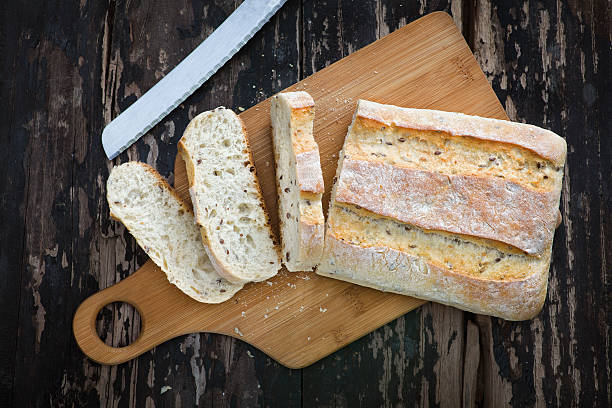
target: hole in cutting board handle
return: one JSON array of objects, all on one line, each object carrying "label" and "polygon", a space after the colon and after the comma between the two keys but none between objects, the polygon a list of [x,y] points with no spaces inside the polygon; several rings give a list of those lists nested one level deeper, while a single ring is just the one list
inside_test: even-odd
[{"label": "hole in cutting board handle", "polygon": [[96,330],[99,337],[106,345],[116,348],[120,348],[128,346],[137,340],[141,333],[141,317],[139,312],[132,304],[125,302],[112,302],[101,308],[96,317]]}]

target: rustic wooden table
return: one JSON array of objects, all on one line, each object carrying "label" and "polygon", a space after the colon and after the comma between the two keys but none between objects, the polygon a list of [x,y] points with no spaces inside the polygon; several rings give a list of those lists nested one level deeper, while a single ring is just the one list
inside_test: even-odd
[{"label": "rustic wooden table", "polygon": [[[612,268],[612,4],[611,0],[523,2],[478,0],[429,1],[290,1],[240,52],[188,100],[114,162],[107,161],[100,142],[101,129],[173,67],[231,13],[240,1],[83,1],[5,2],[0,7],[0,99],[0,406],[414,406],[611,406]],[[567,139],[568,155],[561,206],[563,223],[556,233],[548,296],[542,313],[532,321],[515,323],[464,312],[436,304],[425,305],[304,370],[287,370],[244,342],[213,334],[192,334],[172,340],[128,363],[112,367],[96,365],[81,354],[70,331],[73,313],[84,298],[130,275],[147,259],[123,227],[109,219],[104,183],[113,164],[133,160],[147,161],[171,180],[176,144],[189,120],[198,112],[222,105],[236,109],[248,107],[413,20],[435,10],[449,11],[465,36],[511,119],[550,128]],[[126,344],[139,333],[140,319],[128,307],[115,305],[104,310],[98,321],[101,335],[110,345]]]}]

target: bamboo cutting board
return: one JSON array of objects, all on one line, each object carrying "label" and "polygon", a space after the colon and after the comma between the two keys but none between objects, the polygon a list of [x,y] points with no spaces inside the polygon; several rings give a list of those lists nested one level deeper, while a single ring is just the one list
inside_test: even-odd
[{"label": "bamboo cutting board", "polygon": [[[196,302],[168,283],[163,273],[151,260],[125,280],[86,299],[77,310],[73,323],[74,336],[83,352],[92,359],[102,364],[117,364],[127,361],[176,336],[194,332],[211,332],[229,335],[250,343],[287,367],[294,368],[305,367],[422,304],[421,300],[374,290],[304,272],[288,273],[283,269],[276,277],[264,282],[247,285],[230,300],[220,305],[209,305]],[[315,136],[319,146],[326,190],[323,207],[326,208],[340,150],[358,98],[409,107],[437,109],[505,119],[506,115],[459,31],[447,14],[439,12],[424,17],[358,51],[287,89],[308,91],[316,101]],[[275,174],[270,130],[269,99],[240,114],[245,122],[258,176],[274,230],[278,235]],[[99,309],[116,300],[134,305],[141,315],[142,326],[139,338],[128,347],[115,348],[105,345],[96,334],[95,322]],[[184,163],[178,157],[175,166],[175,187],[181,196],[188,199],[187,182]]]}]

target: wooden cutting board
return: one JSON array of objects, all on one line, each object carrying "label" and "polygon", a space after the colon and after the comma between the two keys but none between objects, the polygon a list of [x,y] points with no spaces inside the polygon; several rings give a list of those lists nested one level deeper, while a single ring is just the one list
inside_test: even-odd
[{"label": "wooden cutting board", "polygon": [[[421,300],[382,292],[319,276],[313,273],[289,273],[283,270],[274,278],[262,283],[249,284],[232,299],[220,305],[209,305],[196,302],[168,283],[164,274],[152,261],[148,262],[127,279],[88,298],[79,307],[74,317],[73,328],[78,345],[88,357],[102,364],[117,364],[127,361],[176,336],[194,332],[209,332],[225,334],[248,342],[287,367],[298,368],[307,366],[422,304]],[[361,98],[400,106],[437,109],[507,119],[504,111],[464,40],[449,15],[439,12],[423,17],[343,59],[287,89],[308,91],[316,101],[315,137],[319,145],[326,189],[324,204],[326,208],[340,150],[357,101]],[[244,112],[240,115],[246,125],[258,175],[273,227],[278,235],[278,224],[274,164],[271,141],[268,99]],[[129,346],[113,349],[98,338],[95,326],[96,316],[102,307],[116,301],[131,303],[140,312],[142,325],[140,337]],[[188,198],[186,173],[183,161],[177,157],[175,168],[175,187],[182,197]]]}]

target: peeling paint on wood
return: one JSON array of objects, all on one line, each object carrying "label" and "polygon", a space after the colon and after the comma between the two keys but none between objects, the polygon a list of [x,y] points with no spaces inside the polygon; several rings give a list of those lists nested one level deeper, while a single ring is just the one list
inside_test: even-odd
[{"label": "peeling paint on wood", "polygon": [[[612,152],[609,140],[604,135],[606,113],[593,111],[584,98],[584,91],[595,83],[610,88],[610,80],[603,80],[596,65],[604,51],[609,75],[610,55],[609,49],[610,31],[601,33],[594,27],[609,26],[611,8],[603,2],[566,3],[558,1],[543,4],[530,2],[505,7],[489,1],[481,1],[475,39],[485,39],[472,45],[495,90],[513,119],[549,128],[567,139],[568,147],[568,160],[565,170],[561,207],[563,224],[556,233],[547,301],[541,314],[534,321],[511,324],[491,318],[491,324],[478,319],[481,332],[481,347],[490,340],[494,351],[484,353],[481,365],[487,380],[498,383],[498,394],[487,394],[485,385],[485,404],[520,406],[565,406],[580,405],[609,406],[610,361],[608,355],[612,311],[606,300],[610,271],[603,266],[610,249],[609,236],[610,198],[601,193],[610,189],[611,178],[599,178],[599,170],[612,175],[610,163],[606,161]],[[502,59],[491,55],[491,49],[504,51]],[[600,95],[592,102],[606,104]],[[602,154],[601,146],[606,146],[607,152]]]},{"label": "peeling paint on wood", "polygon": [[[612,256],[612,130],[611,76],[612,8],[609,1],[563,2],[559,0],[508,2],[484,0],[422,0],[416,3],[392,0],[356,3],[348,0],[289,1],[274,18],[227,64],[169,116],[113,162],[106,161],[100,142],[101,130],[211,33],[241,2],[177,1],[148,2],[83,0],[74,4],[12,3],[0,10],[2,20],[0,93],[5,104],[0,111],[0,221],[0,406],[382,406],[612,406],[610,342],[612,319],[610,260]],[[112,165],[131,160],[147,161],[172,181],[176,144],[189,120],[199,112],[221,105],[246,108],[423,15],[436,10],[450,11],[512,120],[548,127],[567,139],[569,149],[561,203],[563,222],[556,234],[547,300],[542,313],[530,322],[509,322],[430,304],[402,317],[304,370],[288,370],[241,341],[212,334],[192,334],[170,341],[128,363],[112,367],[96,365],[81,354],[71,335],[71,318],[79,303],[91,294],[131,275],[147,258],[124,227],[109,218],[104,186]],[[114,304],[104,309],[97,324],[104,340],[117,346],[135,340],[141,327],[138,314],[127,305]]]}]

